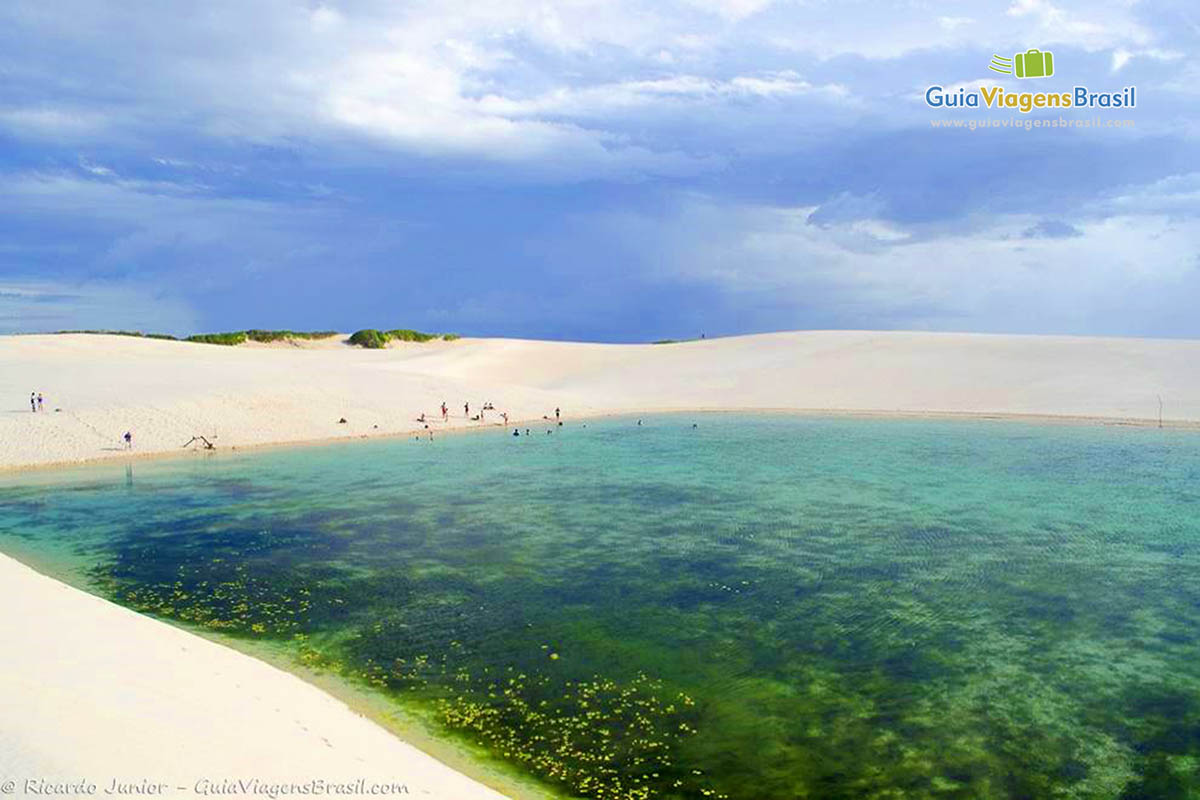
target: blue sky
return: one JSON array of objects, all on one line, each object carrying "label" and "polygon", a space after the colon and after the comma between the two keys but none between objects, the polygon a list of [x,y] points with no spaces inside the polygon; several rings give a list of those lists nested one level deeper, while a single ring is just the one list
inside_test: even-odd
[{"label": "blue sky", "polygon": [[[772,2],[768,0],[689,0],[685,2],[228,2],[190,4],[8,0],[0,6],[0,332],[98,327],[188,332],[261,327],[324,329],[411,327],[473,334],[628,341],[806,328],[902,329],[1200,337],[1200,66],[1200,14],[1191,2]],[[935,111],[924,104],[925,87],[980,84],[1017,90],[1138,89],[1138,108],[1102,116],[1135,121],[1131,129],[935,130],[933,118],[1017,118],[1016,112]],[[1043,81],[1019,81],[987,72],[988,60],[1032,47],[1054,51],[1057,74]]]}]

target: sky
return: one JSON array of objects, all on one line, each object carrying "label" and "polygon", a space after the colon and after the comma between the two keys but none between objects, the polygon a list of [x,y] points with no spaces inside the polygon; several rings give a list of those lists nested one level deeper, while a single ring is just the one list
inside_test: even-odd
[{"label": "sky", "polygon": [[[214,0],[195,4],[6,0],[0,7],[0,333],[102,328],[186,333],[257,328],[343,330],[401,327],[473,335],[633,342],[797,329],[894,329],[1200,338],[1200,13],[1193,2],[1001,0],[997,2],[789,2],[765,0],[574,1]],[[1012,110],[931,109],[924,100],[928,86],[1002,86],[1006,91],[1137,90],[1137,108],[1028,115],[1131,121],[1121,128],[934,128],[934,120],[1024,119]],[[1034,81],[988,72],[989,58],[1031,48],[1053,51],[1055,76]]]}]

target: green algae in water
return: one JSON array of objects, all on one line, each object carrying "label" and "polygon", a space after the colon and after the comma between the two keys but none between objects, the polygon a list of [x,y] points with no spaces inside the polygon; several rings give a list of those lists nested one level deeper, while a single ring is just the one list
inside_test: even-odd
[{"label": "green algae in water", "polygon": [[528,437],[472,436],[429,442],[389,441],[21,476],[0,489],[0,547],[68,564],[77,581],[136,609],[198,628],[285,647],[299,663],[362,683],[564,794],[596,798],[826,798],[1189,797],[1200,791],[1200,435],[1149,429],[708,414],[606,421]]}]

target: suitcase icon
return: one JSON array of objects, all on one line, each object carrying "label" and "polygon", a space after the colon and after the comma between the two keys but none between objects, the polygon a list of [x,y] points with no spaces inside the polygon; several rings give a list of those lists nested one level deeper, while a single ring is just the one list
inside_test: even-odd
[{"label": "suitcase icon", "polygon": [[1053,75],[1054,71],[1053,54],[1049,51],[1041,51],[1037,49],[1030,49],[1024,53],[1018,53],[1014,56],[1015,68],[1015,74],[1017,78],[1032,78],[1049,77]]}]

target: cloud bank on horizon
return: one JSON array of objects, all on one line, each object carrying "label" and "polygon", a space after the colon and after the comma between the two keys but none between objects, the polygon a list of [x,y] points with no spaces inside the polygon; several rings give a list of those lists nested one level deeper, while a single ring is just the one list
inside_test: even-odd
[{"label": "cloud bank on horizon", "polygon": [[[629,341],[800,328],[909,329],[1200,337],[1200,73],[1196,60],[1200,15],[1190,3],[1044,0],[902,5],[871,1],[812,5],[770,0],[426,2],[266,0],[179,5],[10,0],[0,16],[0,332],[102,327],[187,332],[251,327],[338,328],[407,326],[472,334]],[[927,85],[976,86],[982,81],[1011,90],[1138,87],[1138,108],[1108,115],[1135,121],[1124,129],[933,129],[931,119],[989,117],[987,111],[934,111],[923,102]],[[1057,74],[1035,88],[987,71],[989,57],[1031,47],[1053,50]]]}]

